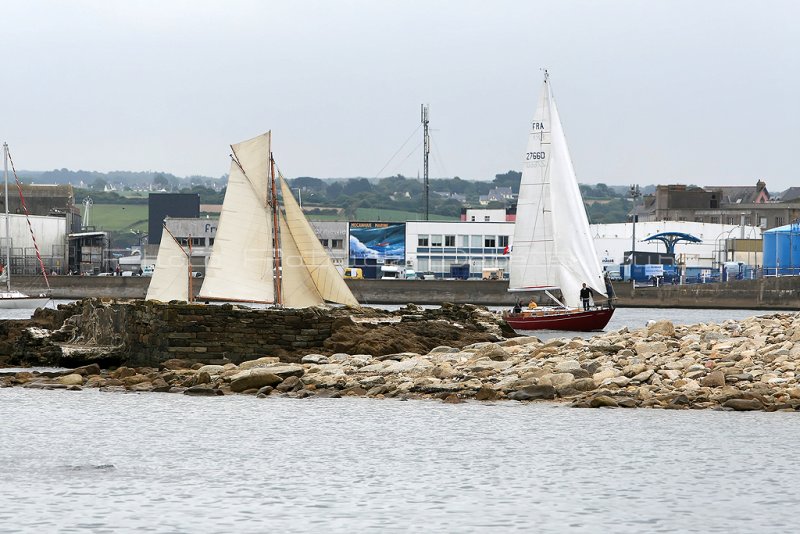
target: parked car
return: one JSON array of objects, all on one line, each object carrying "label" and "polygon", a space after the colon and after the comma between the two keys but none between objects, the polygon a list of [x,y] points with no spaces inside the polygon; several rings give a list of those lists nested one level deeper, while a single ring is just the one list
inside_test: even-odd
[{"label": "parked car", "polygon": [[363,272],[361,268],[357,268],[349,267],[344,270],[344,278],[357,279],[363,279]]}]

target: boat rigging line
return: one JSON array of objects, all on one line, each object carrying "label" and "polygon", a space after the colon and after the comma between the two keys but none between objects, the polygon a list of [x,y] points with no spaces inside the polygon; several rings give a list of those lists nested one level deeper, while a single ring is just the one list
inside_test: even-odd
[{"label": "boat rigging line", "polygon": [[417,133],[422,126],[420,123],[396,151],[383,166],[375,175],[374,178],[380,177],[383,172],[391,163],[394,159],[403,149],[408,143]]},{"label": "boat rigging line", "polygon": [[[27,207],[19,178],[18,178],[11,154],[7,144],[6,144],[4,148],[12,169],[20,199],[21,205],[23,209],[34,246],[36,254],[48,291],[48,297],[51,290],[47,274],[40,252],[40,250],[31,224],[29,211]],[[10,269],[10,253],[7,259]],[[8,205],[8,199],[6,194],[6,208]],[[10,235],[6,237],[10,239]]]}]

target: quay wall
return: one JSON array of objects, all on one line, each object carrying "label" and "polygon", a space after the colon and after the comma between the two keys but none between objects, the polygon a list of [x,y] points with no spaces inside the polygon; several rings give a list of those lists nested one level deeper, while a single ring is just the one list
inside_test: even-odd
[{"label": "quay wall", "polygon": [[[137,301],[130,303],[107,303],[85,300],[80,302],[78,313],[70,316],[61,335],[67,346],[91,346],[106,350],[109,363],[123,362],[127,365],[157,365],[165,360],[177,358],[206,363],[239,363],[266,355],[285,356],[288,361],[292,361],[291,353],[313,347],[320,347],[332,334],[334,317],[316,308],[300,309],[241,309],[233,305],[205,306]],[[66,351],[57,365],[70,366],[70,352]]]},{"label": "quay wall", "polygon": [[[789,276],[708,284],[693,284],[680,286],[644,287],[633,288],[630,283],[615,282],[614,286],[618,299],[616,303],[619,307],[733,308],[753,309],[800,310],[800,276]],[[358,301],[367,304],[438,304],[445,302],[503,306],[512,306],[517,297],[527,298],[526,294],[508,293],[506,281],[460,280],[346,280]],[[93,297],[132,298],[144,298],[150,281],[148,277],[55,276],[50,278],[53,297],[61,299],[75,299]],[[15,277],[15,288],[32,293],[41,290],[41,277]],[[199,290],[203,279],[197,279],[194,288],[196,294]]]}]

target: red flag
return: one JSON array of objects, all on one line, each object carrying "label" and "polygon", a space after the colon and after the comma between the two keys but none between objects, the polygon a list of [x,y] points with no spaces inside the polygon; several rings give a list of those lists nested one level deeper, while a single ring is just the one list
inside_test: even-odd
[{"label": "red flag", "polygon": [[509,246],[507,246],[504,248],[503,255],[506,255],[510,253],[510,249]]}]

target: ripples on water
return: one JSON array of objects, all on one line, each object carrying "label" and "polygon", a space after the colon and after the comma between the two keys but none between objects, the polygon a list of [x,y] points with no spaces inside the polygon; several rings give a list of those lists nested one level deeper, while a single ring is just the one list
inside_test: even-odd
[{"label": "ripples on water", "polygon": [[0,492],[0,532],[263,532],[270,531],[371,532],[787,532],[795,530],[796,414],[634,410],[577,410],[555,405],[506,403],[446,405],[439,402],[360,399],[296,399],[231,396],[211,399],[162,394],[118,394],[97,392],[37,391],[14,388],[0,390],[2,485]]}]

